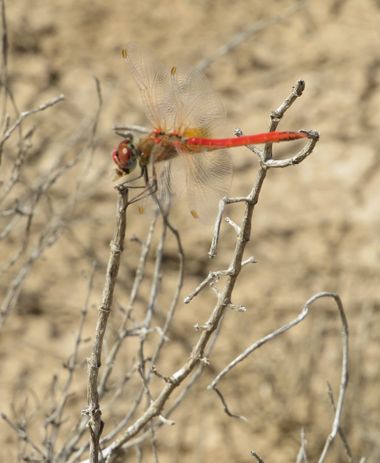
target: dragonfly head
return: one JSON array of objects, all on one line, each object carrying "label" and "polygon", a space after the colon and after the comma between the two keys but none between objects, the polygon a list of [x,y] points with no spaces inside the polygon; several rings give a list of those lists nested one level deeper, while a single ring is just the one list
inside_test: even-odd
[{"label": "dragonfly head", "polygon": [[119,143],[118,147],[114,149],[112,153],[112,157],[118,169],[121,173],[128,174],[136,168],[139,156],[139,151],[133,143],[132,137],[126,138],[121,142]]}]

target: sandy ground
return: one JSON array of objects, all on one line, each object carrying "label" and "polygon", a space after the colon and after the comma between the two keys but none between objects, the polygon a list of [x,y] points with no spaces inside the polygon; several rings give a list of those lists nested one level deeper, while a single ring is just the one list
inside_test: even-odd
[{"label": "sandy ground", "polygon": [[[112,233],[115,205],[110,154],[118,139],[111,130],[115,123],[147,124],[137,90],[120,56],[120,49],[131,40],[148,44],[165,63],[195,64],[261,20],[267,25],[248,37],[238,47],[211,62],[205,72],[227,108],[226,137],[238,126],[247,133],[265,131],[269,116],[300,77],[306,81],[306,89],[279,127],[283,129],[314,128],[322,137],[313,155],[297,167],[269,172],[256,212],[252,238],[246,253],[254,255],[259,263],[243,270],[233,302],[247,306],[247,313],[229,312],[205,377],[172,419],[177,423],[158,432],[158,454],[161,462],[253,461],[249,453],[253,448],[267,462],[296,461],[302,427],[307,437],[310,461],[315,461],[329,432],[333,414],[328,400],[326,381],[338,392],[341,356],[340,324],[333,303],[319,303],[305,323],[261,350],[230,375],[221,385],[232,410],[249,418],[247,423],[226,417],[216,396],[204,389],[215,374],[250,343],[295,317],[308,297],[318,291],[337,291],[343,299],[350,327],[350,382],[342,423],[356,461],[365,456],[372,462],[380,461],[379,329],[380,317],[379,167],[380,53],[379,43],[380,5],[379,1],[329,0],[307,2],[294,13],[271,24],[268,20],[294,6],[295,1],[263,2],[256,0],[153,1],[17,0],[7,2],[10,83],[20,110],[32,108],[63,92],[66,101],[35,117],[34,153],[24,180],[31,183],[49,169],[63,147],[73,154],[82,141],[75,135],[92,121],[98,105],[93,75],[101,82],[103,102],[92,163],[85,159],[77,171],[56,186],[53,213],[68,200],[80,175],[85,176],[83,192],[57,242],[48,248],[24,283],[20,297],[1,334],[0,353],[2,371],[0,409],[11,415],[12,407],[28,416],[40,440],[42,433],[37,411],[43,408],[54,373],[62,382],[65,376],[62,364],[72,351],[80,310],[84,302],[92,261],[97,262],[90,312],[84,332],[91,337]],[[227,263],[235,240],[231,229],[225,229],[219,259],[211,263],[207,257],[211,228],[196,224],[178,204],[174,212],[187,256],[184,297],[209,270]],[[191,327],[206,320],[214,299],[210,291],[188,306],[181,304],[171,334],[173,342],[158,367],[167,374],[183,362],[196,335]],[[258,166],[253,154],[243,148],[234,151],[233,195],[248,193]],[[118,303],[127,305],[127,295],[137,263],[139,246],[130,242],[122,262]],[[86,402],[83,382],[86,374],[83,362],[68,407],[67,420],[77,417]],[[19,447],[14,433],[0,422],[1,461],[16,461]],[[164,290],[170,291],[175,285],[174,244],[170,241],[165,260]],[[131,209],[126,237],[144,236],[148,222]],[[329,461],[348,462],[340,442],[336,442]],[[1,300],[16,271],[10,268],[0,284]],[[121,404],[104,412],[107,427],[123,409]],[[0,248],[5,259],[20,245],[15,238]],[[45,203],[37,226],[42,226],[52,212]],[[142,461],[155,461],[148,446]],[[85,343],[79,352],[85,360],[89,347]],[[142,293],[139,303],[143,306],[149,295]],[[288,145],[280,151],[289,155],[293,148]],[[239,212],[231,210],[232,217],[239,218]],[[117,317],[110,324],[117,327]],[[121,357],[130,362],[126,352]]]}]

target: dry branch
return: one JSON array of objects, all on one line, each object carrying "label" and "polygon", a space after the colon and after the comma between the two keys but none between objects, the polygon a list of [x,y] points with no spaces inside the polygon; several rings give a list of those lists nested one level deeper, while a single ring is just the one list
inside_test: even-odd
[{"label": "dry branch", "polygon": [[116,225],[113,239],[110,246],[111,251],[106,273],[102,301],[98,309],[98,319],[95,334],[95,338],[91,354],[88,360],[88,407],[83,413],[90,417],[88,425],[91,433],[90,450],[90,462],[98,463],[99,449],[99,442],[103,427],[103,422],[101,418],[101,412],[99,400],[98,385],[98,375],[101,364],[102,350],[104,337],[106,330],[108,318],[112,307],[113,295],[120,263],[120,259],[124,246],[124,242],[126,223],[126,212],[128,204],[128,189],[120,188],[118,194]]},{"label": "dry branch", "polygon": [[325,446],[318,463],[324,463],[327,452],[339,429],[339,425],[343,407],[344,399],[348,383],[348,361],[349,351],[348,346],[349,338],[347,321],[342,303],[339,295],[329,292],[321,292],[311,297],[304,305],[300,313],[296,318],[252,344],[248,348],[225,367],[215,378],[209,385],[209,389],[213,389],[218,395],[221,400],[225,410],[229,416],[238,417],[229,411],[225,400],[221,392],[216,386],[231,370],[243,361],[256,350],[268,342],[280,335],[290,330],[301,322],[309,315],[311,306],[318,300],[324,298],[332,298],[336,304],[342,327],[342,367],[339,398],[337,406],[335,410],[335,414],[332,429],[326,441]]}]

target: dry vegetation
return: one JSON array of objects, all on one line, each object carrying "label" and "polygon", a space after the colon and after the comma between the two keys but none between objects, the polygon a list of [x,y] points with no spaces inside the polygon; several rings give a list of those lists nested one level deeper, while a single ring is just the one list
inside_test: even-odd
[{"label": "dry vegetation", "polygon": [[[375,462],[380,460],[379,355],[379,219],[380,215],[378,135],[380,3],[376,1],[332,0],[294,2],[264,2],[238,0],[234,3],[208,0],[203,2],[60,1],[7,1],[2,26],[0,169],[0,276],[1,382],[0,461],[86,461],[90,440],[94,457],[100,430],[103,449],[120,438],[128,450],[114,452],[112,461],[264,461],[298,461]],[[228,109],[226,137],[238,126],[246,133],[267,130],[270,111],[279,106],[299,78],[306,80],[306,89],[285,114],[279,129],[316,128],[322,140],[309,139],[298,166],[279,169],[245,148],[234,152],[234,181],[230,195],[247,199],[225,207],[232,226],[223,223],[216,258],[207,258],[213,230],[195,222],[181,204],[174,204],[169,223],[160,217],[141,217],[134,205],[125,209],[126,192],[113,189],[111,151],[119,139],[111,129],[116,124],[146,124],[139,97],[120,57],[120,50],[130,39],[148,44],[168,63],[194,63],[203,68]],[[95,327],[98,316],[108,319],[97,393],[92,387],[87,404],[87,359],[96,344]],[[333,426],[335,405],[339,415],[343,390],[346,394],[340,432],[324,459],[323,448]],[[350,333],[349,386],[344,390],[345,320],[337,293],[342,299]],[[253,352],[216,384],[215,378],[230,362],[249,347]],[[289,159],[305,146],[298,143],[275,148],[275,159]],[[204,279],[215,284],[183,302]],[[250,232],[249,214],[254,210],[251,238],[247,245],[238,232]],[[92,359],[92,385],[97,375],[96,354]],[[104,430],[94,408],[100,400]],[[120,270],[111,305],[113,274]],[[305,305],[313,293],[325,292]],[[124,252],[119,254],[125,226]],[[212,383],[221,396],[206,387]],[[90,417],[92,440],[87,425]]]}]

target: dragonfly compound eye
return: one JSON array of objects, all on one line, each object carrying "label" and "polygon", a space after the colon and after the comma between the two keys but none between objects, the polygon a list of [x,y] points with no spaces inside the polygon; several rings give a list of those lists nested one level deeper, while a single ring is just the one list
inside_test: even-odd
[{"label": "dragonfly compound eye", "polygon": [[137,154],[136,149],[129,139],[126,139],[121,142],[117,148],[113,150],[112,156],[115,163],[120,170],[127,174],[134,170],[137,164]]}]

